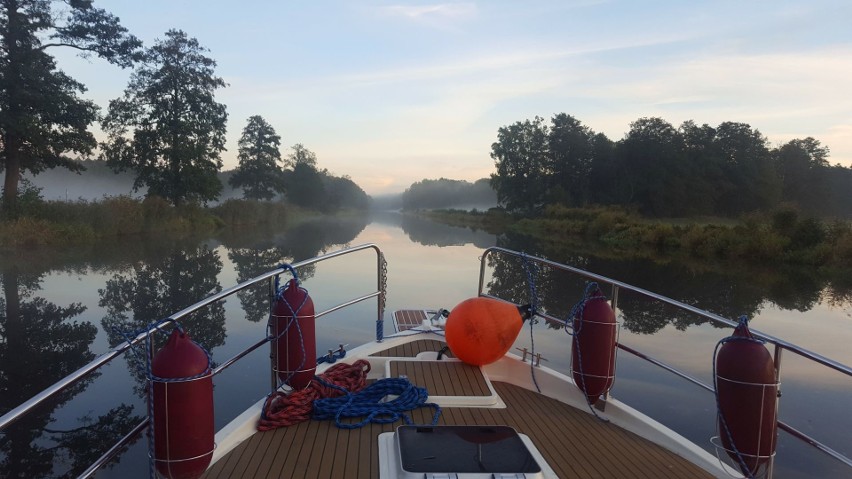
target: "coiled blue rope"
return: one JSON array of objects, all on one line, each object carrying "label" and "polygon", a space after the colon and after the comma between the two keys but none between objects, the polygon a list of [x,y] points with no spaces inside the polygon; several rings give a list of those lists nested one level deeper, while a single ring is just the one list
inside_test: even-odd
[{"label": "coiled blue rope", "polygon": [[[719,400],[716,370],[716,362],[718,351],[723,344],[736,341],[743,341],[757,343],[762,345],[766,342],[758,338],[743,336],[732,336],[734,335],[719,340],[714,348],[713,359],[713,364],[714,396],[716,401],[717,411],[717,417],[719,418],[729,442],[736,456],[742,471],[749,479],[754,479],[755,475],[752,474],[750,469],[746,464],[741,452],[737,448],[735,444],[731,433],[724,416],[721,411],[721,406]],[[748,320],[747,315],[743,315],[738,318],[738,327],[747,328]]]},{"label": "coiled blue rope", "polygon": [[[428,406],[435,409],[431,425],[437,424],[441,409],[439,405],[432,403],[427,403],[428,393],[425,388],[415,386],[406,378],[387,378],[376,381],[357,393],[350,393],[344,388],[327,382],[315,377],[323,385],[346,392],[344,396],[333,398],[324,398],[315,400],[313,406],[313,418],[321,420],[334,419],[337,427],[344,429],[355,429],[360,428],[370,423],[385,424],[393,423],[402,418],[406,424],[414,424],[405,412],[424,406]],[[365,417],[357,423],[343,423],[340,418],[358,418]],[[395,399],[386,402],[382,400],[389,395],[396,395]]]}]

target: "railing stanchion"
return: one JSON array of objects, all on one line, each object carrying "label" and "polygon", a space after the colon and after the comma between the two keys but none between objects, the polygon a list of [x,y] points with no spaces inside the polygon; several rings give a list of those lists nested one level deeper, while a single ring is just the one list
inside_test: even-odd
[{"label": "railing stanchion", "polygon": [[618,307],[618,301],[619,289],[618,285],[612,284],[611,304],[611,308],[617,319]]},{"label": "railing stanchion", "polygon": [[[277,375],[275,369],[277,365],[277,347],[270,342],[270,351],[269,355],[270,363],[270,391],[275,392],[278,386],[277,379]],[[268,283],[269,295],[269,316],[268,318],[266,334],[268,338],[272,333],[271,324],[271,315],[274,308],[275,295],[276,295],[275,285],[277,276],[269,277]]]}]

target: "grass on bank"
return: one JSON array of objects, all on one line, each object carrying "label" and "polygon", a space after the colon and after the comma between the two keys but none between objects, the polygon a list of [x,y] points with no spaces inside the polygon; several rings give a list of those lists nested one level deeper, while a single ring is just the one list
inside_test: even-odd
[{"label": "grass on bank", "polygon": [[592,241],[614,250],[685,256],[699,259],[737,261],[754,264],[775,262],[845,269],[852,268],[852,225],[849,221],[837,220],[825,221],[801,215],[794,207],[787,206],[768,213],[753,213],[738,220],[705,218],[689,221],[681,219],[669,221],[644,218],[620,208],[606,207],[572,208],[551,204],[537,217],[512,216],[499,209],[492,209],[487,212],[444,210],[426,213],[430,218],[450,224],[485,229],[492,232],[496,230],[511,231],[531,236],[547,242],[560,242],[568,239]]},{"label": "grass on bank", "polygon": [[182,235],[193,233],[211,233],[223,228],[259,225],[284,225],[292,208],[280,203],[233,199],[213,207],[205,207],[195,204],[188,204],[175,207],[163,198],[151,197],[142,200],[123,195],[95,201],[43,201],[31,202],[17,219],[0,221],[0,247],[13,248],[87,243],[135,235],[154,235],[159,234]]}]

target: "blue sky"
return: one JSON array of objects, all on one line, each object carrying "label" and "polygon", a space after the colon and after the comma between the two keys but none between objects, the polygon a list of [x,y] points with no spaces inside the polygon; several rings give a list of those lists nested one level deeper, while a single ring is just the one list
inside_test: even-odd
[{"label": "blue sky", "polygon": [[[547,118],[564,111],[615,141],[623,137],[633,120],[656,115],[677,126],[687,119],[715,126],[724,121],[745,122],[760,130],[774,145],[811,135],[831,149],[830,162],[852,166],[852,1],[597,1],[593,0],[441,2],[327,1],[95,0],[95,4],[121,17],[122,23],[149,46],[169,28],[180,28],[203,44],[218,63],[217,72],[230,85],[216,94],[229,110],[227,153],[222,154],[226,170],[236,166],[237,140],[250,115],[261,115],[275,127],[285,148],[300,142],[317,154],[319,166],[339,175],[348,175],[372,195],[402,191],[416,180],[442,177],[470,180],[488,176],[495,170],[490,151],[499,127],[538,115]],[[66,51],[57,54],[60,67],[90,88],[86,95],[105,109],[109,100],[121,95],[130,74],[96,59],[86,61]]]}]

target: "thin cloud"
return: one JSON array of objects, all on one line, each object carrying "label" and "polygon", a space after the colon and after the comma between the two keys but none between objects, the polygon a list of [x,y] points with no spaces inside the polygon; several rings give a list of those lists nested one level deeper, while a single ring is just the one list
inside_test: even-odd
[{"label": "thin cloud", "polygon": [[443,4],[419,5],[393,5],[379,8],[384,15],[401,17],[421,21],[429,21],[437,19],[447,19],[454,20],[472,18],[477,12],[477,6],[473,3],[447,3]]}]

